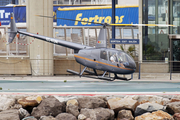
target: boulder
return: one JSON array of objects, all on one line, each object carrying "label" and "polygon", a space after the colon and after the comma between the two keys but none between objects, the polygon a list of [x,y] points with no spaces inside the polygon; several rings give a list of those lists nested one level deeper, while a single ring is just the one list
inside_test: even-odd
[{"label": "boulder", "polygon": [[30,107],[34,107],[38,105],[42,100],[43,99],[39,96],[27,96],[29,97],[24,97],[20,99],[18,99],[18,103],[22,105],[23,108],[29,107],[30,105]]},{"label": "boulder", "polygon": [[25,120],[38,120],[32,116],[30,116],[25,118],[23,119]]},{"label": "boulder", "polygon": [[146,113],[140,116],[135,117],[135,120],[174,120],[172,116],[167,113],[163,111],[160,110],[155,112],[150,113]]},{"label": "boulder", "polygon": [[138,104],[142,104],[148,102],[161,104],[159,105],[165,105],[169,103],[171,101],[167,98],[161,97],[160,96],[150,95],[141,95],[137,96],[130,96],[130,98],[131,98],[138,101]]},{"label": "boulder", "polygon": [[70,104],[77,106],[78,106],[78,101],[75,99],[71,99],[73,100],[68,100],[66,104],[68,106]]},{"label": "boulder", "polygon": [[75,116],[77,118],[79,114],[78,106],[74,105],[73,106],[70,102],[70,104],[66,106],[66,112],[71,114]]},{"label": "boulder", "polygon": [[65,103],[58,102],[60,101],[58,100],[57,99],[53,97],[49,97],[49,98],[44,99],[38,106],[33,108],[31,115],[34,116],[34,117],[39,119],[41,116],[48,116],[50,115],[54,117],[63,112],[65,112]]},{"label": "boulder", "polygon": [[87,117],[85,115],[81,114],[78,115],[78,120],[86,120]]},{"label": "boulder", "polygon": [[122,110],[118,112],[117,120],[124,120],[122,119],[127,120],[125,119],[130,120],[134,120],[134,118],[131,111],[129,110]]},{"label": "boulder", "polygon": [[9,110],[7,109],[12,108],[10,107],[15,105],[15,101],[17,101],[13,98],[12,98],[5,96],[1,96],[0,99],[0,111]]},{"label": "boulder", "polygon": [[180,113],[175,113],[173,116],[174,120],[180,120]]},{"label": "boulder", "polygon": [[134,112],[135,109],[138,103],[137,104],[137,100],[132,100],[134,99],[130,98],[118,99],[120,100],[116,99],[112,98],[114,99],[109,99],[107,105],[108,103],[108,108],[114,110],[115,113],[118,113],[119,111],[124,109],[131,110]]},{"label": "boulder", "polygon": [[71,114],[67,113],[60,113],[62,114],[58,114],[55,118],[58,120],[77,120],[76,117]]},{"label": "boulder", "polygon": [[81,109],[80,114],[84,114],[83,115],[87,117],[85,118],[89,118],[93,120],[114,120],[114,111],[112,110],[110,110],[106,108],[100,108],[92,109],[88,109],[84,108],[86,109]]},{"label": "boulder", "polygon": [[172,115],[176,113],[180,113],[180,102],[174,102],[167,104],[166,110],[168,110],[166,111]]},{"label": "boulder", "polygon": [[0,120],[20,120],[19,115],[19,114],[18,110],[14,109],[9,109],[11,110],[7,110],[0,112]]},{"label": "boulder", "polygon": [[13,104],[15,105],[10,108],[13,109],[18,109],[22,108],[22,105],[20,104]]},{"label": "boulder", "polygon": [[40,116],[42,117],[38,120],[57,120],[57,119],[51,116]]},{"label": "boulder", "polygon": [[84,97],[82,98],[78,98],[77,100],[79,104],[79,109],[85,108],[92,109],[100,107],[104,107],[105,108],[107,106],[105,101],[103,99],[96,97]]},{"label": "boulder", "polygon": [[138,116],[143,114],[147,112],[152,112],[160,110],[165,111],[166,109],[166,107],[162,105],[155,103],[148,103],[150,102],[142,104],[141,104],[137,106],[135,112],[135,116]]},{"label": "boulder", "polygon": [[22,108],[21,108],[17,111],[19,111],[19,115],[20,119],[30,116],[30,115],[27,110],[26,110]]},{"label": "boulder", "polygon": [[171,102],[180,102],[180,96],[178,95],[176,95],[172,97],[170,101]]},{"label": "boulder", "polygon": [[27,118],[24,120],[37,120],[39,119],[33,118]]}]

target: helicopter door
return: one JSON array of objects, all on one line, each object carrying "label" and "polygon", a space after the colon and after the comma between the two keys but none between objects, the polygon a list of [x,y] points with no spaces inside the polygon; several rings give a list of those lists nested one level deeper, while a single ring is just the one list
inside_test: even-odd
[{"label": "helicopter door", "polygon": [[106,63],[108,59],[107,60],[108,56],[107,58],[107,52],[104,50],[103,49],[100,53],[100,56],[101,60],[105,61]]},{"label": "helicopter door", "polygon": [[108,52],[109,60],[110,64],[117,65],[119,68],[119,61],[118,63],[117,53],[112,51],[110,51]]},{"label": "helicopter door", "polygon": [[99,61],[102,62],[101,64],[98,64],[99,65],[95,67],[98,69],[103,70],[104,66],[102,64],[103,63],[107,63],[108,60],[107,53],[105,50],[100,50],[100,57]]}]

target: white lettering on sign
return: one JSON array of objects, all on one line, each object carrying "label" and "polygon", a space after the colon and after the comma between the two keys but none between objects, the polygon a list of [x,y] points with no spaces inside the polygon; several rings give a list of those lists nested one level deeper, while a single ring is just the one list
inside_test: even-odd
[{"label": "white lettering on sign", "polygon": [[5,10],[0,10],[0,18],[4,18],[4,15],[6,19],[7,18],[10,16],[10,12],[5,12]]}]

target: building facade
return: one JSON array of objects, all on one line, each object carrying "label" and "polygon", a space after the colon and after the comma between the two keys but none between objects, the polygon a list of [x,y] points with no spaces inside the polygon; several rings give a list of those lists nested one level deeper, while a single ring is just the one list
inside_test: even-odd
[{"label": "building facade", "polygon": [[[140,45],[141,49],[140,58],[139,60],[142,62],[150,62],[154,61],[161,62],[167,62],[167,60],[174,62],[175,61],[180,61],[180,56],[179,58],[180,52],[180,41],[176,40],[170,41],[169,36],[169,34],[178,34],[180,33],[180,29],[178,29],[180,25],[180,0],[139,0],[139,23],[146,24],[159,24],[166,25],[170,24],[175,26],[168,26],[170,27],[164,26],[158,26],[160,27],[154,26],[147,26],[139,28],[140,37],[140,41],[142,41]],[[180,67],[177,63],[176,65],[172,66],[180,69]],[[172,46],[169,45],[173,44],[172,45]]]}]

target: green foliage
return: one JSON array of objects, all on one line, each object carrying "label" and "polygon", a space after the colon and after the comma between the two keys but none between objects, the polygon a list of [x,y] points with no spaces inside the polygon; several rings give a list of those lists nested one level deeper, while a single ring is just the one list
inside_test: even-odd
[{"label": "green foliage", "polygon": [[163,53],[159,52],[158,51],[159,48],[155,42],[150,42],[147,44],[143,44],[143,48],[147,50],[145,50],[143,51],[143,55],[145,60],[162,60],[162,56],[161,58],[162,54]]},{"label": "green foliage", "polygon": [[[136,56],[133,54],[136,50],[135,49],[135,46],[133,45],[131,46],[129,46],[128,50],[126,52],[134,58]],[[124,51],[125,51],[123,45],[120,45],[121,50]]]},{"label": "green foliage", "polygon": [[175,42],[177,43],[173,42],[173,54],[174,52],[173,56],[175,60],[179,61],[180,59],[180,42]]}]

